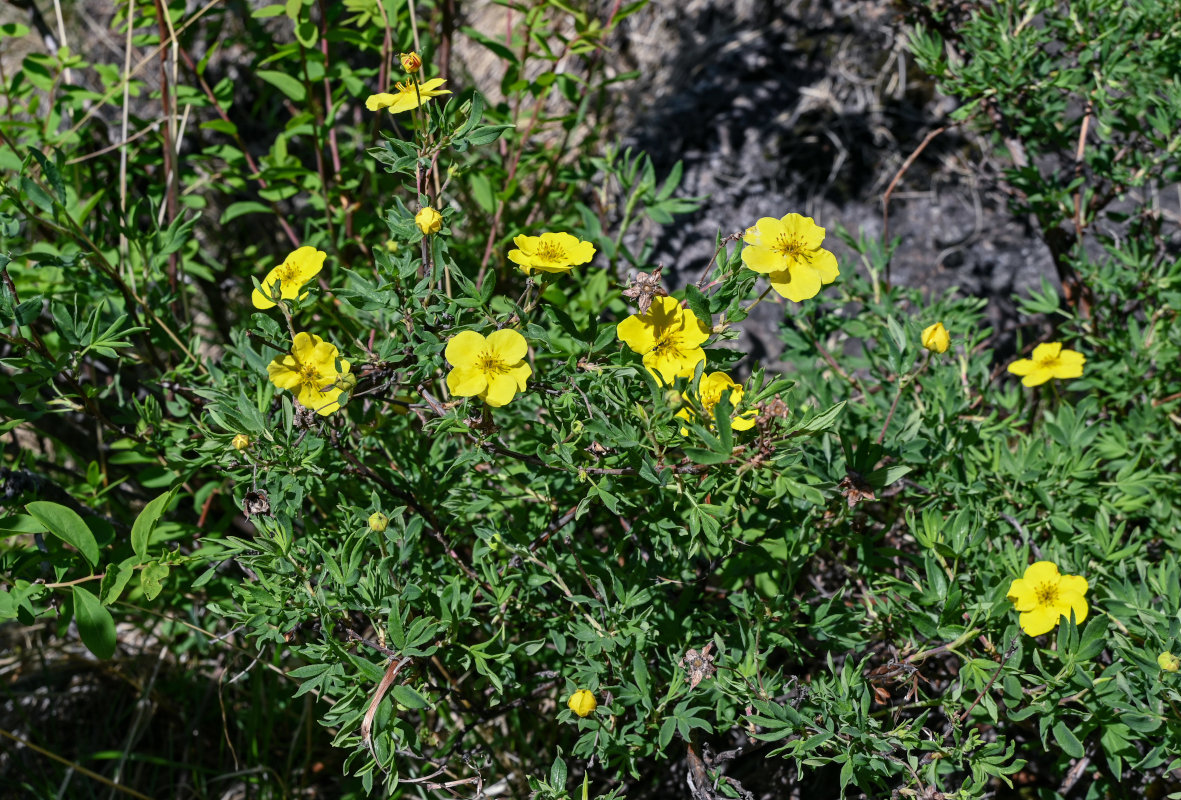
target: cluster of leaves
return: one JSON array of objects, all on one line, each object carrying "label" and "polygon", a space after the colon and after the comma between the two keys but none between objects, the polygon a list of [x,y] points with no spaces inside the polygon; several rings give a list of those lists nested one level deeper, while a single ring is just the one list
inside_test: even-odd
[{"label": "cluster of leaves", "polygon": [[[182,617],[180,597],[196,598],[234,638],[271,655],[308,696],[366,792],[435,793],[489,789],[543,798],[612,797],[685,791],[669,766],[684,759],[697,798],[749,796],[751,773],[786,782],[804,774],[839,792],[975,798],[1017,774],[1068,793],[1088,762],[1094,794],[1155,780],[1181,763],[1177,682],[1156,660],[1181,638],[1176,437],[1178,263],[1149,207],[1127,214],[1134,237],[1091,234],[1112,260],[1097,264],[1082,241],[1069,245],[1066,305],[1052,288],[1023,302],[1025,314],[1061,319],[1057,334],[1088,355],[1083,379],[1030,392],[1002,377],[981,300],[927,297],[883,283],[891,245],[848,235],[839,279],[815,300],[783,307],[781,370],[734,349],[761,279],[743,266],[740,233],[721,235],[702,279],[674,293],[712,330],[707,367],[746,376],[742,400],[677,418],[703,371],[664,387],[618,339],[628,265],[647,267],[647,246],[625,247],[627,229],[640,215],[662,224],[693,204],[675,195],[680,171],[659,181],[645,155],[606,148],[588,120],[604,102],[600,44],[630,6],[603,23],[553,0],[521,8],[509,42],[464,31],[504,60],[503,105],[463,92],[379,137],[369,117],[343,122],[374,83],[390,84],[406,4],[351,1],[336,10],[297,1],[256,11],[254,20],[287,17],[296,40],[271,51],[256,72],[294,111],[257,165],[229,113],[238,97],[228,76],[203,91],[212,56],[194,67],[197,89],[165,83],[160,95],[215,115],[201,129],[223,138],[179,159],[174,144],[129,155],[144,191],[111,195],[111,162],[67,157],[88,150],[84,126],[31,126],[37,104],[51,103],[59,122],[82,115],[80,95],[59,91],[66,69],[88,69],[65,50],[8,80],[2,134],[11,148],[0,199],[0,410],[19,449],[8,456],[0,614],[26,624],[53,617],[102,658],[119,648],[114,618],[135,620],[121,600],[154,601]],[[445,395],[445,342],[460,330],[518,329],[531,344],[529,389],[498,410]],[[1027,152],[1056,142],[1015,98],[1043,87],[1047,67],[1027,63],[1010,76],[1013,95],[981,87],[1016,60],[944,58],[928,31],[913,40],[923,63],[957,95],[1018,121]],[[313,416],[267,380],[267,363],[290,349],[291,323],[336,343],[358,380],[342,410]],[[1089,619],[1035,639],[1020,633],[1006,590],[1031,560],[1051,560],[1091,583]],[[242,194],[220,214],[223,225],[246,213],[278,214],[290,241],[257,242],[216,268],[207,225],[179,208],[211,201],[204,169]],[[598,259],[567,274],[525,279],[504,256],[512,235],[560,228],[596,244]],[[297,242],[329,251],[321,285],[273,312],[248,315],[251,286]],[[1051,12],[1067,5],[1096,16],[1104,2],[1044,5],[1021,26],[985,8],[958,20],[957,35],[985,40],[1067,30]],[[952,350],[938,356],[921,348],[919,331],[938,320],[952,332]],[[1133,113],[1127,81],[1088,113]],[[413,209],[429,205],[443,212],[444,228],[424,238]],[[133,76],[100,69],[99,109]],[[599,703],[585,718],[566,708],[566,698],[585,688]],[[380,59],[371,69],[332,56],[344,45]],[[731,430],[732,412],[757,411],[752,431]],[[1025,172],[1027,200],[1056,180]],[[559,144],[538,148],[531,135],[549,124]],[[1175,174],[1175,149],[1166,147],[1156,170]],[[1116,175],[1113,202],[1135,203]],[[179,7],[161,30],[186,29]],[[953,12],[929,2],[933,21]]]}]

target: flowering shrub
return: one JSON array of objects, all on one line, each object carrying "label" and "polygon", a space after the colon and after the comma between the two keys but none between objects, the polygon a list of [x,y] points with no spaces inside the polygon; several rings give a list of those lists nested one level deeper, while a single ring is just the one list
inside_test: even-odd
[{"label": "flowering shrub", "polygon": [[[231,698],[206,740],[231,742],[225,774],[250,773],[256,795],[284,797],[323,771],[341,796],[692,797],[789,796],[805,785],[818,796],[972,798],[1034,786],[1094,796],[1167,788],[1181,748],[1175,649],[1181,636],[1176,427],[1181,346],[1175,221],[1144,204],[1120,236],[1095,234],[1098,250],[1064,249],[1062,284],[1020,299],[1023,317],[994,334],[981,299],[928,295],[886,281],[893,243],[845,231],[854,221],[806,217],[768,197],[769,217],[729,220],[697,282],[668,283],[631,223],[666,223],[694,202],[676,195],[679,169],[658,185],[652,161],[589,137],[578,150],[545,149],[532,125],[572,130],[607,83],[602,48],[630,5],[606,23],[555,3],[510,18],[544,56],[474,37],[506,61],[506,103],[492,105],[434,62],[435,45],[412,48],[416,6],[354,3],[271,6],[255,16],[288,16],[295,43],[268,54],[262,79],[284,96],[268,113],[293,112],[260,165],[227,115],[225,83],[184,95],[222,142],[160,171],[155,155],[131,164],[151,196],[122,216],[86,143],[58,128],[26,124],[48,102],[62,121],[95,98],[57,95],[44,63],[30,61],[27,83],[7,79],[0,198],[0,428],[18,444],[4,462],[0,605],[3,619],[81,646],[112,669],[136,669],[135,649],[159,641],[159,660],[201,657],[198,686],[181,706],[208,707],[207,684]],[[1074,41],[1076,24],[1049,6],[1013,31],[998,17],[934,2],[909,5],[933,27],[915,29],[915,54],[970,108],[1023,118],[1043,149],[1063,139],[1062,122],[1023,112],[1028,93],[1068,90],[1077,70],[1052,75],[1040,35]],[[1177,104],[1163,96],[1139,108],[1104,84],[1057,108],[1090,108],[1068,143],[1072,159],[1091,124],[1141,140],[1072,175],[1071,182],[1119,168],[1113,191],[1132,208],[1136,180],[1176,180]],[[220,221],[255,215],[236,260],[213,272],[208,220],[168,210],[205,187],[214,164],[240,169]],[[1084,236],[1091,206],[1024,164],[1008,176],[1045,225]],[[757,358],[740,345],[755,305],[776,309],[779,354]],[[1087,34],[1086,54],[1142,59],[1171,38],[1144,34],[1134,50]],[[984,46],[982,30],[1018,43],[1027,86]],[[271,732],[290,728],[309,742],[302,768]],[[382,63],[368,72],[335,57],[340,40]],[[1068,5],[1078,13],[1134,13],[1103,1]],[[1172,75],[1164,50],[1134,74]],[[958,58],[944,62],[938,32],[960,36]],[[148,796],[165,796],[181,783],[159,772]],[[54,74],[83,68],[62,48]],[[572,14],[574,35],[546,19]],[[150,687],[153,670],[123,684]],[[591,184],[610,202],[586,203]],[[140,221],[151,231],[123,246]]]}]

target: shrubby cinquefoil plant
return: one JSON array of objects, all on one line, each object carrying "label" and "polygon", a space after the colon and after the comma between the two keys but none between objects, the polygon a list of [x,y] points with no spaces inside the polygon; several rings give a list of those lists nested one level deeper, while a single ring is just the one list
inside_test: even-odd
[{"label": "shrubby cinquefoil plant", "polygon": [[[432,61],[433,42],[411,50],[410,8],[351,2],[324,11],[385,66],[368,72],[328,58],[337,28],[312,24],[311,5],[272,6],[297,36],[261,74],[295,113],[263,163],[245,168],[259,199],[227,203],[222,219],[267,213],[282,242],[255,235],[239,262],[214,276],[194,225],[165,185],[139,210],[95,212],[107,187],[62,121],[85,110],[35,59],[26,84],[6,79],[0,207],[0,429],[20,445],[5,462],[0,615],[78,639],[93,656],[121,665],[154,614],[153,636],[191,636],[169,653],[232,653],[244,681],[282,680],[236,707],[290,720],[331,738],[330,771],[371,796],[584,798],[788,795],[807,784],[819,796],[974,798],[1032,786],[1091,795],[1167,791],[1181,750],[1176,648],[1181,634],[1175,436],[1181,344],[1175,221],[1124,190],[1177,179],[1177,108],[1168,16],[1106,1],[1044,5],[1017,26],[983,9],[916,1],[915,55],[964,104],[957,116],[1025,138],[1037,157],[1005,173],[1017,203],[1051,234],[1061,284],[1020,300],[1024,318],[994,333],[981,300],[902,289],[886,280],[893,244],[847,233],[851,220],[811,218],[773,198],[757,198],[766,217],[728,220],[698,281],[673,286],[627,229],[640,216],[664,224],[694,203],[676,196],[680,167],[659,184],[651,159],[588,139],[586,153],[538,143],[533,125],[581,125],[605,75],[599,58],[608,27],[558,3],[519,16],[525,43],[547,42],[543,56],[486,41],[505,60],[508,103],[494,108]],[[254,161],[225,110],[223,84],[188,98],[212,116],[202,129],[226,138],[217,167]],[[741,335],[756,304],[778,311],[776,358],[743,352]],[[1091,216],[1109,192],[1124,199],[1113,234]],[[173,161],[163,171],[197,187],[211,174]],[[536,27],[556,13],[574,15],[576,39],[560,31]],[[1086,58],[1102,81],[1057,65],[1063,53]],[[1037,171],[1066,139],[1070,170]],[[48,106],[62,125],[15,124]],[[316,172],[287,151],[314,142]],[[122,239],[155,218],[166,222],[125,248]],[[272,750],[255,741],[235,755],[259,760]],[[63,47],[52,70],[82,69]],[[1100,195],[1077,184],[1111,174]],[[273,210],[317,212],[300,224]]]}]

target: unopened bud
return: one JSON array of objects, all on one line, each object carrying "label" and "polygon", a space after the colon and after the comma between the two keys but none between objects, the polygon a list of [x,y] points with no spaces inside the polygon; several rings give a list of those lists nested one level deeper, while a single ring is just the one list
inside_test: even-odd
[{"label": "unopened bud", "polygon": [[950,341],[949,333],[940,321],[923,330],[921,337],[921,342],[922,346],[932,352],[941,354],[947,351]]},{"label": "unopened bud", "polygon": [[424,236],[435,234],[442,228],[442,217],[440,213],[434,209],[428,206],[419,211],[415,217],[415,223]]},{"label": "unopened bud", "polygon": [[1172,672],[1177,672],[1181,667],[1181,660],[1175,655],[1167,651],[1162,653],[1158,656],[1157,663],[1162,670]]},{"label": "unopened bud", "polygon": [[368,525],[371,531],[378,533],[382,533],[387,529],[389,522],[389,518],[380,512],[375,512],[368,518]]},{"label": "unopened bud", "polygon": [[568,700],[568,707],[576,714],[580,717],[586,717],[594,711],[597,706],[597,701],[593,693],[588,690],[583,689],[575,692]]},{"label": "unopened bud", "polygon": [[233,448],[239,451],[242,451],[250,447],[251,443],[250,438],[244,434],[238,434],[233,437],[231,444]]},{"label": "unopened bud", "polygon": [[414,52],[400,54],[400,60],[404,70],[408,73],[412,74],[416,73],[421,69],[422,63],[421,59],[418,54]]}]

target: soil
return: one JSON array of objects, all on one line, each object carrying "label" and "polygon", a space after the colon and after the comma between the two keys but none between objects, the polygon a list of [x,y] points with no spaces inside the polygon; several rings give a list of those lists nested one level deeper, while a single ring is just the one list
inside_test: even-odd
[{"label": "soil", "polygon": [[[892,180],[929,134],[946,124],[955,102],[939,93],[906,53],[904,19],[896,4],[874,0],[691,0],[685,3],[657,3],[627,21],[622,53],[643,74],[630,105],[638,110],[623,129],[625,141],[650,153],[661,176],[679,160],[684,164],[683,194],[706,197],[700,210],[652,233],[658,238],[653,261],[662,262],[674,286],[697,278],[713,253],[715,236],[742,231],[760,217],[799,212],[828,229],[826,245],[836,253],[843,273],[860,268],[857,257],[834,233],[841,226],[855,236],[879,237],[887,232],[882,200]],[[1048,249],[1029,226],[1009,213],[993,167],[977,136],[954,129],[935,136],[902,175],[890,196],[888,236],[900,238],[889,275],[893,282],[921,287],[935,296],[949,289],[989,299],[988,318],[996,326],[1013,317],[1012,295],[1055,278]],[[775,352],[774,322],[786,311],[782,305],[755,309],[768,330],[759,342]]]}]

